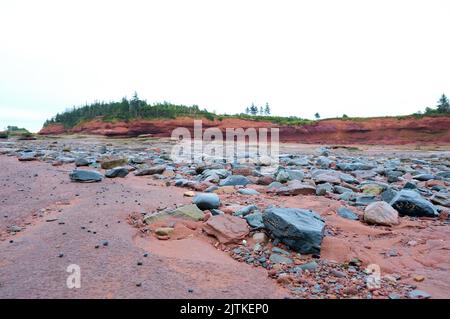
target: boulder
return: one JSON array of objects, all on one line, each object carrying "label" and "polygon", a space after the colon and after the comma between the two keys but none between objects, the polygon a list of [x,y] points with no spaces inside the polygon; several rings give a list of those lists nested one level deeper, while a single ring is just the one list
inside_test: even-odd
[{"label": "boulder", "polygon": [[313,185],[305,184],[297,180],[293,180],[287,183],[287,185],[274,190],[270,190],[270,192],[274,192],[279,195],[291,196],[300,195],[315,195],[316,191],[316,189]]},{"label": "boulder", "polygon": [[433,204],[421,197],[420,193],[410,190],[400,190],[397,194],[392,200],[390,204],[393,208],[397,210],[400,215],[406,215],[416,217],[435,217],[439,215],[436,208]]},{"label": "boulder", "polygon": [[75,161],[75,165],[78,167],[85,166],[89,166],[91,163],[92,162],[85,158],[77,158]]},{"label": "boulder", "polygon": [[166,168],[166,166],[164,165],[158,165],[148,168],[140,169],[135,172],[135,176],[142,176],[149,175],[162,174]]},{"label": "boulder", "polygon": [[105,173],[105,177],[112,178],[120,177],[122,178],[127,176],[129,172],[127,168],[123,167],[118,167],[107,170]]},{"label": "boulder", "polygon": [[102,161],[101,164],[101,168],[104,169],[110,169],[121,166],[126,165],[128,162],[128,160],[124,158],[121,158],[117,159],[107,159]]},{"label": "boulder", "polygon": [[293,208],[267,208],[263,215],[263,221],[266,228],[271,232],[273,237],[280,240],[282,242],[293,249],[301,253],[306,253],[319,254],[324,233],[325,223],[317,213],[305,209]]},{"label": "boulder", "polygon": [[216,237],[220,243],[237,243],[246,237],[249,233],[249,231],[246,220],[241,218],[229,215],[217,215],[209,218],[203,225],[203,230],[209,235]]},{"label": "boulder", "polygon": [[103,175],[96,171],[88,170],[73,170],[69,175],[70,179],[75,182],[83,182],[87,183],[92,182],[99,182],[103,179]]},{"label": "boulder", "polygon": [[240,175],[231,175],[220,181],[219,186],[232,186],[241,185],[245,186],[250,183],[249,179],[247,177]]},{"label": "boulder", "polygon": [[202,210],[206,210],[215,209],[219,208],[220,204],[220,198],[214,193],[201,193],[196,195],[193,199],[193,204],[197,205],[198,208]]},{"label": "boulder", "polygon": [[339,184],[341,181],[339,172],[332,170],[325,170],[319,169],[321,170],[316,170],[312,172],[312,176],[313,180],[317,183],[322,183]]},{"label": "boulder", "polygon": [[398,212],[387,203],[383,201],[379,201],[370,204],[365,208],[364,215],[364,219],[367,223],[372,224],[390,226],[396,225],[399,223],[398,216]]}]

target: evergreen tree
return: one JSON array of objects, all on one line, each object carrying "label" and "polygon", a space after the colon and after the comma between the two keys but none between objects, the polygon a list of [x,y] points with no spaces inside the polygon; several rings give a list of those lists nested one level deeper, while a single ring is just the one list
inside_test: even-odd
[{"label": "evergreen tree", "polygon": [[259,110],[259,114],[260,116],[264,115],[264,111],[262,105]]},{"label": "evergreen tree", "polygon": [[245,113],[249,115],[250,113],[250,108],[248,107],[246,107]]},{"label": "evergreen tree", "polygon": [[445,94],[442,94],[442,95],[438,102],[437,108],[437,112],[440,113],[450,113],[450,104],[448,99]]},{"label": "evergreen tree", "polygon": [[316,119],[320,119],[320,114],[316,112],[314,115]]},{"label": "evergreen tree", "polygon": [[270,104],[266,102],[265,108],[264,113],[265,111],[265,115],[270,115],[271,111],[269,105]]},{"label": "evergreen tree", "polygon": [[251,115],[256,116],[258,114],[258,110],[257,106],[255,106],[252,102],[251,108],[250,106],[250,111]]}]

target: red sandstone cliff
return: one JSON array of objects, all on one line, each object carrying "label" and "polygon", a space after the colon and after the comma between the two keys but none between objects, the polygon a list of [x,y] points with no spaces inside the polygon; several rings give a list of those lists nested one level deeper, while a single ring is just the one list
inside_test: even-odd
[{"label": "red sandstone cliff", "polygon": [[[203,119],[203,129],[210,127],[217,127],[223,130],[227,128],[280,127],[280,141],[285,142],[337,144],[335,143],[350,144],[398,144],[423,143],[450,144],[450,116],[441,117],[430,117],[416,118],[412,117],[402,118],[372,118],[351,120],[333,119],[319,121],[312,124],[299,126],[282,126],[269,122],[256,121],[226,118],[221,121],[217,120],[213,121]],[[109,136],[137,136],[141,134],[151,134],[157,137],[169,137],[173,129],[180,127],[186,127],[192,131],[194,119],[190,118],[180,118],[171,120],[142,120],[107,122],[98,119],[83,123],[69,130],[65,130],[62,125],[51,125],[42,129],[39,134],[45,135],[71,133],[95,134]]]}]

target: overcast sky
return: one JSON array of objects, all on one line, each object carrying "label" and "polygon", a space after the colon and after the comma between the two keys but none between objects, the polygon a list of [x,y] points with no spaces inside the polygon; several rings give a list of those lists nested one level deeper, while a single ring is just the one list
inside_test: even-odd
[{"label": "overcast sky", "polygon": [[435,104],[442,92],[450,93],[450,1],[446,0],[314,0],[304,1],[222,0],[98,1],[0,0],[0,129],[9,124],[23,126],[37,132],[45,119],[69,107],[97,100],[117,100],[124,96],[130,97],[135,90],[148,102],[165,101],[190,105],[196,104],[209,110],[228,114],[242,111],[253,102],[258,105],[269,103],[274,114],[312,118],[316,111],[323,117],[392,115],[409,114]]}]

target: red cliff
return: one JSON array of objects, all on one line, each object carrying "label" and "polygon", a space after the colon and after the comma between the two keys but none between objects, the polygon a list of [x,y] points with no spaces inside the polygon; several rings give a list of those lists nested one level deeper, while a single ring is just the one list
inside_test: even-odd
[{"label": "red cliff", "polygon": [[[450,116],[416,118],[411,116],[402,118],[391,117],[358,119],[333,119],[317,121],[311,124],[298,126],[280,125],[269,122],[228,118],[221,120],[211,121],[203,118],[202,124],[203,128],[216,127],[223,131],[227,128],[265,128],[278,127],[280,131],[280,141],[285,142],[334,144],[338,143],[347,144],[398,144],[423,143],[450,144]],[[156,137],[170,137],[173,130],[178,127],[185,127],[192,131],[194,120],[190,117],[164,120],[140,120],[107,122],[97,119],[83,123],[69,130],[65,130],[63,126],[56,124],[45,127],[38,133],[44,135],[71,133],[94,134],[109,136],[137,136],[143,134],[151,134]]]}]

